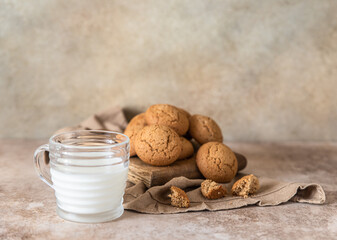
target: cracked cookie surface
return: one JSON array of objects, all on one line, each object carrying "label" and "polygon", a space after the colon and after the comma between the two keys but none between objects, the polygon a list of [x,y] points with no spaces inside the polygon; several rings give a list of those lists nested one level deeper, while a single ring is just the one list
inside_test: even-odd
[{"label": "cracked cookie surface", "polygon": [[178,108],[184,115],[185,113],[185,115],[188,119],[192,116],[191,115],[189,112],[182,108]]},{"label": "cracked cookie surface", "polygon": [[157,104],[151,106],[147,109],[145,117],[146,119],[147,124],[150,125],[156,124],[166,126],[171,128],[176,131],[179,135],[183,135],[188,131],[189,127],[189,120],[186,114],[181,110],[171,105],[165,104]]},{"label": "cracked cookie surface", "polygon": [[216,182],[225,183],[230,182],[235,176],[237,172],[238,168],[238,163],[235,155],[232,150],[223,143],[215,142],[210,142],[201,146],[198,151],[196,157],[196,161],[198,168],[202,174],[205,178],[210,179]]},{"label": "cracked cookie surface", "polygon": [[156,166],[165,166],[170,164],[177,160],[180,155],[182,148],[181,141],[179,135],[172,129],[168,127],[160,125],[151,125],[145,127],[137,133],[134,143],[136,152],[139,158],[146,163]]},{"label": "cracked cookie surface", "polygon": [[190,122],[189,134],[201,144],[203,144],[209,142],[222,142],[223,138],[221,130],[217,123],[212,119],[209,117],[201,115],[195,114],[197,115],[192,115],[189,120]]},{"label": "cracked cookie surface", "polygon": [[147,125],[145,118],[145,113],[141,113],[132,118],[126,128],[124,132],[124,134],[128,136],[130,140],[130,157],[131,157],[136,155],[136,153],[134,145],[134,141],[137,134],[141,129]]}]

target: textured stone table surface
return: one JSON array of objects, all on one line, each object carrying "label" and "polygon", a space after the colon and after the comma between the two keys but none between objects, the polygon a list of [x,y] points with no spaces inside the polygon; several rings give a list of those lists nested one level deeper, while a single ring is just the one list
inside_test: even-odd
[{"label": "textured stone table surface", "polygon": [[313,205],[297,203],[289,203],[273,207],[249,207],[228,211],[187,213],[167,215],[150,215],[127,211],[120,219],[111,222],[99,224],[80,224],[65,221],[58,217],[55,211],[55,198],[52,189],[40,181],[34,169],[32,158],[34,150],[44,141],[20,140],[0,140],[0,239],[208,239],[336,239],[337,233],[337,143],[284,143],[280,144],[266,143],[227,143],[233,149],[246,155],[248,159],[248,166],[244,172],[288,181],[313,182],[321,184],[326,192],[327,199],[325,205]]}]

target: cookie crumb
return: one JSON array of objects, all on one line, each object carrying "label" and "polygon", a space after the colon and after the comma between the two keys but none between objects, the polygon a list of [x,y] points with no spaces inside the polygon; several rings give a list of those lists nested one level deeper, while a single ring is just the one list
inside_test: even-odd
[{"label": "cookie crumb", "polygon": [[250,195],[254,194],[258,191],[260,187],[259,185],[259,181],[257,177],[251,174],[246,176],[245,176],[240,179],[234,183],[234,184],[231,191],[233,196],[241,196],[245,198],[246,198]]},{"label": "cookie crumb", "polygon": [[201,183],[201,191],[203,196],[209,199],[217,199],[225,197],[225,196],[227,192],[226,191],[222,186],[215,182],[211,180],[207,179]]},{"label": "cookie crumb", "polygon": [[176,207],[183,208],[188,208],[190,205],[190,201],[186,193],[181,189],[177,187],[173,186],[169,189],[171,190],[171,194],[169,196],[171,199],[171,205]]}]

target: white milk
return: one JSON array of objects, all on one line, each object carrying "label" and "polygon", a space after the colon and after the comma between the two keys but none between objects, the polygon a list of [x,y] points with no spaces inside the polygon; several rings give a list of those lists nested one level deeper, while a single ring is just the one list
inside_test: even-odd
[{"label": "white milk", "polygon": [[[51,167],[50,171],[58,207],[65,212],[75,215],[72,220],[77,221],[83,221],[83,215],[81,219],[76,219],[76,214],[98,214],[110,211],[116,211],[117,216],[123,213],[122,201],[128,173],[128,162],[122,164],[122,158],[108,158],[111,153],[101,152],[70,152],[66,154],[66,158],[59,158],[51,162]],[[79,157],[82,159],[75,159]],[[100,165],[98,168],[96,165]]]}]

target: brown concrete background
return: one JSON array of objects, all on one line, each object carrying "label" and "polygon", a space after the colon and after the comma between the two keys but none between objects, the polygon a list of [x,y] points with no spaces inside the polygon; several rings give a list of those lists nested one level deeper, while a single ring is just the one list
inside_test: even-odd
[{"label": "brown concrete background", "polygon": [[200,0],[182,1],[64,1],[15,1],[0,1],[0,137],[23,138],[45,138],[61,127],[75,124],[89,115],[112,105],[119,105],[133,111],[144,111],[148,105],[156,103],[171,103],[185,108],[194,113],[209,115],[218,121],[223,129],[225,140],[232,141],[337,140],[337,2],[333,0],[321,1],[308,0],[288,1],[204,1]]}]

